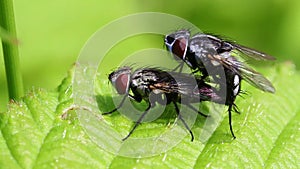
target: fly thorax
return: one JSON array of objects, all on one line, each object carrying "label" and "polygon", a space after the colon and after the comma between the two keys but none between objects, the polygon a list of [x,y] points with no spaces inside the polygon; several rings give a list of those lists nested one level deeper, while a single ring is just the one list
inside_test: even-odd
[{"label": "fly thorax", "polygon": [[135,88],[136,92],[140,94],[143,98],[147,97],[149,93],[148,90],[149,90],[147,86],[147,84],[145,84],[145,82],[140,78],[136,78],[138,79],[133,79],[131,83],[132,83],[132,87]]}]

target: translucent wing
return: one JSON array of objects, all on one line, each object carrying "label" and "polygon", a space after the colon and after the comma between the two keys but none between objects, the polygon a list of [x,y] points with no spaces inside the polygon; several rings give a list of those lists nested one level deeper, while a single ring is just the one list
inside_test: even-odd
[{"label": "translucent wing", "polygon": [[239,56],[251,58],[257,60],[276,60],[275,58],[262,52],[246,47],[241,45],[232,43],[231,45],[232,45],[234,49],[235,49],[243,55],[241,55]]},{"label": "translucent wing", "polygon": [[249,67],[245,64],[239,61],[232,59],[222,59],[221,61],[224,66],[229,69],[235,72],[239,75],[250,84],[255,87],[263,91],[269,92],[271,93],[275,93],[275,89],[270,81],[267,79],[262,75]]},{"label": "translucent wing", "polygon": [[225,39],[215,35],[211,35],[207,34],[206,37],[207,38],[211,41],[211,43],[215,45],[217,51],[230,51],[235,50],[239,52],[240,53],[239,56],[246,58],[251,58],[257,60],[275,60],[275,58],[262,52],[256,50],[242,45],[240,45],[230,41],[224,40]]}]

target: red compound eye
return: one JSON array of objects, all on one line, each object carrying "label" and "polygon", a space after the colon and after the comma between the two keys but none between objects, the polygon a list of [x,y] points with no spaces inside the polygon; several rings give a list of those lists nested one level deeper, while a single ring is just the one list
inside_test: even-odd
[{"label": "red compound eye", "polygon": [[130,76],[127,74],[122,74],[120,75],[119,75],[115,82],[115,87],[119,95],[120,94],[124,94],[126,93],[128,88],[129,88],[129,84]]},{"label": "red compound eye", "polygon": [[184,59],[187,48],[187,40],[184,38],[178,38],[180,39],[176,39],[172,47],[172,51],[175,55],[181,59]]}]

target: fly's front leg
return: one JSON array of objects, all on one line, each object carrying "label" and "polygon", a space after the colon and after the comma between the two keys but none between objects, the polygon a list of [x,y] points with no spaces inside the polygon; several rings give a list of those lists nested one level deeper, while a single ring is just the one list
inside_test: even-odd
[{"label": "fly's front leg", "polygon": [[134,131],[142,121],[142,120],[149,111],[151,108],[152,107],[150,103],[149,104],[147,108],[144,112],[136,122],[134,126],[126,137],[121,140],[124,141],[129,138]]},{"label": "fly's front leg", "polygon": [[128,95],[125,95],[120,103],[116,108],[111,111],[104,113],[102,113],[102,115],[106,115],[111,114],[116,111],[121,107],[122,107],[123,103],[124,104],[126,97],[128,97]]},{"label": "fly's front leg", "polygon": [[111,111],[104,113],[101,115],[106,115],[111,114],[116,111],[123,106],[123,105],[125,101],[126,97],[130,97],[129,98],[138,102],[141,102],[142,98],[140,96],[136,95],[126,94],[123,98],[120,103],[116,108]]}]

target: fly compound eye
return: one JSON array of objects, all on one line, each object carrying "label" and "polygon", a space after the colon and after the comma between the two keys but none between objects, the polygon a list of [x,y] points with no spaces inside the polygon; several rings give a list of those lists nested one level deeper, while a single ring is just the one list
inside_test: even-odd
[{"label": "fly compound eye", "polygon": [[126,94],[129,88],[130,75],[128,74],[120,74],[115,80],[113,84],[116,89],[119,95],[120,94]]},{"label": "fly compound eye", "polygon": [[[189,43],[190,33],[188,30],[183,30],[170,34],[165,37],[165,44],[168,49],[170,53],[172,53],[175,59],[178,60],[185,60],[186,55]],[[176,57],[174,56],[175,54],[176,56]]]},{"label": "fly compound eye", "polygon": [[120,69],[112,72],[113,73],[110,73],[108,78],[109,80],[117,91],[119,95],[120,94],[125,94],[127,93],[129,89],[131,70],[129,67],[124,67]]},{"label": "fly compound eye", "polygon": [[188,45],[187,39],[183,38],[179,38],[177,39],[176,39],[172,47],[172,53],[176,55],[177,57],[174,58],[179,59],[177,58],[182,59],[183,59],[184,61],[187,49],[187,45]]}]

